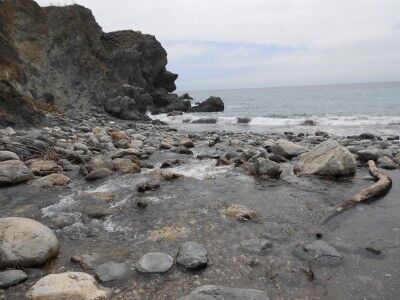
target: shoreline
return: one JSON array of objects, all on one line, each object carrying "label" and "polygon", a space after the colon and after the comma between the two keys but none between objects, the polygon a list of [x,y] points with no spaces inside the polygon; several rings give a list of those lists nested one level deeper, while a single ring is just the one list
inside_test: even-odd
[{"label": "shoreline", "polygon": [[[331,136],[321,132],[319,136],[275,133],[198,132],[177,130],[168,126],[136,123],[118,120],[105,114],[83,114],[72,119],[53,120],[53,125],[39,131],[16,130],[16,135],[2,135],[3,145],[11,145],[25,136],[51,142],[84,157],[83,163],[63,164],[62,171],[53,167],[55,174],[63,173],[72,180],[66,187],[45,187],[34,184],[46,177],[43,172],[30,182],[8,187],[1,187],[2,218],[11,216],[35,219],[54,231],[62,248],[59,255],[40,268],[22,268],[29,276],[25,282],[3,290],[3,296],[9,299],[20,299],[38,279],[49,274],[71,271],[85,272],[99,278],[97,267],[111,262],[123,264],[129,269],[129,276],[99,283],[110,290],[113,299],[176,299],[189,294],[198,286],[213,284],[245,289],[256,289],[267,293],[271,299],[308,297],[314,299],[326,296],[330,299],[373,296],[380,298],[392,298],[399,294],[396,255],[400,239],[396,232],[399,207],[395,196],[398,192],[399,170],[386,171],[393,179],[393,189],[384,197],[370,204],[363,204],[337,217],[324,230],[322,239],[318,240],[312,233],[315,224],[335,206],[372,183],[364,164],[359,157],[356,175],[337,179],[321,178],[317,176],[296,176],[293,171],[299,161],[297,157],[284,159],[275,154],[274,146],[282,139],[310,150],[334,138],[352,152],[367,155],[399,154],[400,142],[396,139],[391,141],[372,135],[351,138]],[[207,250],[208,265],[201,270],[189,271],[174,262],[174,267],[165,274],[143,275],[137,268],[138,260],[147,253],[163,252],[176,260],[178,249],[187,241],[198,243]],[[277,178],[272,168],[259,175],[251,172],[253,157],[273,159],[282,172]],[[113,173],[93,181],[85,180],[84,169],[90,166],[95,169],[110,164]],[[313,259],[301,249],[312,246],[315,241],[321,241],[319,259]],[[390,274],[385,280],[386,290],[376,289],[381,283],[381,273]],[[377,256],[365,250],[368,246],[383,252]],[[140,166],[140,172],[130,166],[129,161]],[[311,270],[315,277],[311,282],[307,274]],[[125,151],[125,156],[116,158],[118,152]],[[333,249],[338,257],[327,255]],[[94,137],[100,143],[94,147]],[[44,164],[37,164],[38,169],[44,168]],[[373,152],[378,146],[381,153]],[[92,269],[85,266],[90,262]]]}]

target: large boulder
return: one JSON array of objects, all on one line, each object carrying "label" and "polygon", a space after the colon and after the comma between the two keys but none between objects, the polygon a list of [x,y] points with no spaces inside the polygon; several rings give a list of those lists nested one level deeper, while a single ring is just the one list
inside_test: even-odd
[{"label": "large boulder", "polygon": [[7,160],[0,163],[0,186],[14,185],[20,183],[25,182],[34,178],[34,174],[32,172],[22,161],[18,160]]},{"label": "large boulder", "polygon": [[228,287],[212,285],[205,285],[199,287],[194,290],[188,295],[178,299],[181,300],[245,300],[243,299],[252,300],[269,300],[267,293],[259,290],[249,289],[232,288]]},{"label": "large boulder", "polygon": [[282,139],[280,139],[276,141],[274,145],[272,145],[271,150],[275,155],[281,156],[288,159],[291,159],[298,156],[299,155],[308,151],[308,149],[298,144],[296,144],[290,141]]},{"label": "large boulder", "polygon": [[141,113],[139,105],[135,101],[135,100],[127,96],[120,96],[107,100],[104,105],[105,110],[111,115],[125,120],[131,120],[135,121],[142,120],[150,120],[149,118]]},{"label": "large boulder", "polygon": [[223,100],[219,97],[211,97],[206,100],[200,103],[196,106],[191,109],[192,112],[219,112],[224,111],[224,104]]},{"label": "large boulder", "polygon": [[43,264],[48,260],[57,256],[59,251],[59,244],[57,238],[49,228],[36,221],[25,218],[10,217],[8,218],[0,218],[0,268],[14,267],[21,268],[26,267],[39,266]]},{"label": "large boulder", "polygon": [[309,152],[302,155],[300,158],[302,170],[302,174],[311,175],[316,175],[330,177],[334,177],[347,176],[355,174],[357,166],[356,160],[351,152],[334,140],[329,140],[322,143]]},{"label": "large boulder", "polygon": [[110,291],[98,286],[95,279],[91,275],[80,272],[64,272],[66,273],[53,274],[46,276],[37,281],[26,294],[26,298],[30,300],[74,299],[79,300],[102,300],[110,298]]}]

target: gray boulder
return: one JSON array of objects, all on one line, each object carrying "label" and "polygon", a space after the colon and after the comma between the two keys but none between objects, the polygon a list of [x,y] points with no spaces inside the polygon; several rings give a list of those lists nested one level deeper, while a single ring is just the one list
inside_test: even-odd
[{"label": "gray boulder", "polygon": [[208,262],[207,251],[203,246],[197,243],[193,242],[186,242],[179,247],[177,258],[177,263],[181,265],[190,270],[194,270],[206,267]]},{"label": "gray boulder", "polygon": [[0,272],[0,288],[7,288],[17,284],[26,280],[28,275],[24,272],[20,270],[8,270],[6,271]]},{"label": "gray boulder", "polygon": [[288,140],[280,139],[273,145],[272,144],[271,151],[276,155],[278,155],[284,157],[288,159],[291,159],[298,156],[299,155],[308,151],[308,149],[302,146],[289,141]]},{"label": "gray boulder", "polygon": [[131,271],[127,264],[123,263],[108,262],[108,263],[103,264],[98,266],[95,270],[96,275],[102,283],[103,282],[118,281],[126,279],[130,276],[131,272]]},{"label": "gray boulder", "polygon": [[10,217],[8,218],[0,218],[0,268],[13,267],[26,267],[39,266],[43,264],[48,260],[57,256],[59,251],[59,244],[57,238],[49,228],[36,221],[25,218]]},{"label": "gray boulder", "polygon": [[6,161],[9,160],[19,160],[18,154],[17,156],[14,152],[8,151],[0,151],[0,162]]},{"label": "gray boulder", "polygon": [[369,148],[367,149],[358,151],[357,154],[360,161],[366,162],[370,160],[377,161],[380,156],[381,156],[381,151],[383,150],[376,148]]},{"label": "gray boulder", "polygon": [[256,175],[263,176],[265,175],[272,178],[279,178],[282,172],[279,164],[270,160],[265,158],[259,157],[255,163],[253,172],[254,171]]},{"label": "gray boulder", "polygon": [[329,140],[323,143],[322,143],[309,152],[301,155],[300,159],[302,167],[302,174],[323,176],[328,177],[334,177],[347,176],[355,174],[357,165],[354,156],[344,147],[334,140]]},{"label": "gray boulder", "polygon": [[241,243],[240,248],[245,251],[250,253],[259,254],[263,254],[267,252],[273,247],[273,243],[267,239],[251,239],[245,241]]},{"label": "gray boulder", "polygon": [[269,300],[267,293],[259,290],[249,289],[243,289],[226,287],[222,286],[210,285],[206,285],[198,287],[194,290],[188,295],[177,300]]},{"label": "gray boulder", "polygon": [[137,270],[142,273],[164,273],[169,271],[172,267],[174,263],[174,262],[173,258],[169,255],[164,253],[160,253],[156,252],[157,253],[148,253],[143,256],[139,261],[137,264]]},{"label": "gray boulder", "polygon": [[400,166],[394,162],[391,158],[387,156],[382,156],[384,157],[381,157],[377,160],[378,164],[378,166],[384,169],[391,170],[397,169]]},{"label": "gray boulder", "polygon": [[0,163],[0,186],[14,185],[20,183],[25,182],[34,178],[34,174],[32,172],[22,161],[18,160],[7,160]]},{"label": "gray boulder", "polygon": [[196,106],[191,108],[191,111],[194,112],[219,112],[224,111],[224,104],[223,100],[219,97],[211,97],[206,100],[200,103]]}]

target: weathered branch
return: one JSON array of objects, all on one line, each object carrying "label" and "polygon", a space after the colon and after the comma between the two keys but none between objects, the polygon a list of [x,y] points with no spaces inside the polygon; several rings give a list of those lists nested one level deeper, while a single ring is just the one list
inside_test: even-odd
[{"label": "weathered branch", "polygon": [[322,220],[322,225],[324,225],[334,217],[348,209],[362,202],[366,202],[367,201],[383,195],[391,188],[392,184],[392,179],[378,169],[374,161],[370,160],[368,164],[370,174],[377,180],[377,182],[365,189],[357,193],[352,197],[346,201],[341,205],[337,206],[332,213]]}]

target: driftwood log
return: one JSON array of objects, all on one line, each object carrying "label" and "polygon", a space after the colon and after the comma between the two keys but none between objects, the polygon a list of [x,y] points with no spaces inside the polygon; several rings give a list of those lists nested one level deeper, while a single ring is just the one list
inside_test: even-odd
[{"label": "driftwood log", "polygon": [[375,183],[367,188],[359,192],[354,195],[349,199],[342,204],[336,207],[333,212],[326,217],[322,221],[322,225],[326,224],[329,221],[334,217],[348,209],[353,207],[362,202],[365,202],[376,198],[383,195],[388,192],[392,185],[392,179],[378,169],[374,161],[370,160],[368,164],[370,174],[376,179]]}]

